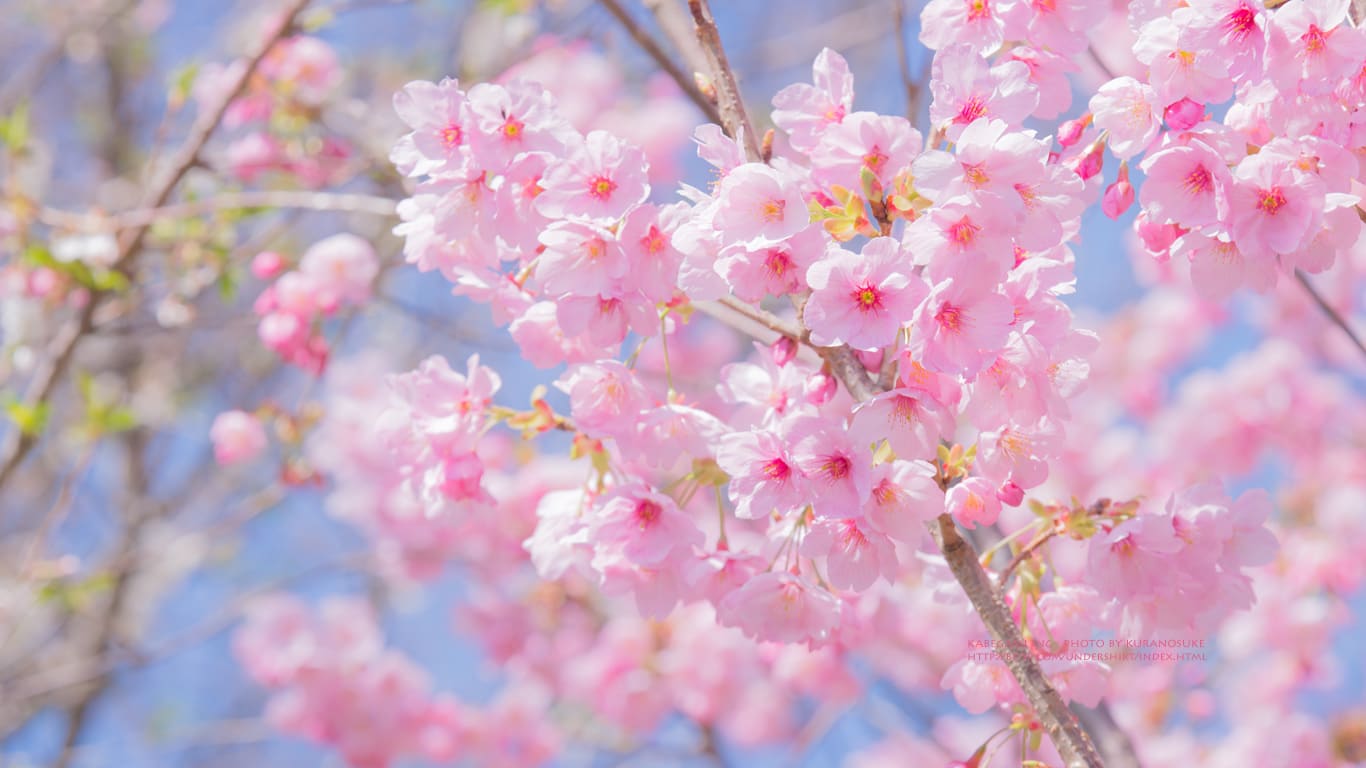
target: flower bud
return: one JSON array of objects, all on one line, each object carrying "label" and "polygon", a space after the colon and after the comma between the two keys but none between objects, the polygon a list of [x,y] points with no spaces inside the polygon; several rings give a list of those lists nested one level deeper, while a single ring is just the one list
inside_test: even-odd
[{"label": "flower bud", "polygon": [[253,276],[261,280],[269,280],[279,275],[286,265],[284,259],[279,253],[271,251],[264,251],[259,253],[253,258],[250,268]]},{"label": "flower bud", "polygon": [[770,345],[770,354],[775,365],[781,368],[795,358],[798,350],[796,342],[791,338],[787,336],[781,336]]},{"label": "flower bud", "polygon": [[1128,168],[1127,163],[1121,163],[1118,179],[1107,188],[1103,196],[1102,207],[1105,214],[1112,219],[1117,219],[1132,205],[1134,198],[1134,191],[1128,179]]},{"label": "flower bud", "polygon": [[1184,98],[1167,106],[1164,111],[1164,120],[1170,129],[1177,130],[1187,130],[1201,122],[1204,118],[1204,105],[1188,98]]},{"label": "flower bud", "polygon": [[1092,116],[1088,113],[1080,117],[1063,123],[1058,128],[1057,142],[1064,148],[1071,147],[1079,141],[1092,120]]},{"label": "flower bud", "polygon": [[817,406],[823,405],[833,397],[837,389],[837,382],[834,377],[827,373],[822,371],[809,378],[805,384],[804,391],[804,397],[809,404]]},{"label": "flower bud", "polygon": [[1006,481],[997,491],[996,496],[1005,506],[1014,507],[1019,506],[1022,502],[1024,498],[1024,492],[1022,488],[1012,481]]}]

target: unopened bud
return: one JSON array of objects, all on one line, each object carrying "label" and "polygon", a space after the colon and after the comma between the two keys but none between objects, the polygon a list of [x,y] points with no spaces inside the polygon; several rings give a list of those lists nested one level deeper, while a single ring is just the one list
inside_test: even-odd
[{"label": "unopened bud", "polygon": [[1006,481],[997,491],[996,496],[1005,506],[1014,507],[1018,506],[1023,502],[1024,496],[1024,492],[1022,488],[1012,481]]},{"label": "unopened bud", "polygon": [[791,338],[787,336],[781,336],[770,345],[770,351],[773,361],[778,367],[782,367],[793,360],[797,354],[798,348],[796,342]]},{"label": "unopened bud", "polygon": [[1078,118],[1064,122],[1059,126],[1057,140],[1063,148],[1071,147],[1079,141],[1092,120],[1092,116],[1088,113]]},{"label": "unopened bud", "polygon": [[1132,205],[1134,198],[1134,191],[1128,179],[1128,169],[1127,162],[1121,162],[1118,179],[1106,189],[1102,202],[1103,211],[1110,219],[1116,219],[1120,216]]},{"label": "unopened bud", "polygon": [[1186,130],[1203,121],[1205,112],[1204,105],[1188,98],[1184,98],[1167,106],[1164,111],[1164,120],[1170,129],[1177,130]]},{"label": "unopened bud", "polygon": [[809,404],[817,406],[823,405],[831,399],[837,390],[837,382],[834,377],[827,373],[822,371],[808,379],[804,388],[804,397]]}]

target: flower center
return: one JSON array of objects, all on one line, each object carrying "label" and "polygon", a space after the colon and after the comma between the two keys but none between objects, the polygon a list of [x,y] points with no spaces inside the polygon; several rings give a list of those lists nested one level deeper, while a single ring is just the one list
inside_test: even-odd
[{"label": "flower center", "polygon": [[1286,197],[1279,187],[1274,187],[1270,189],[1262,190],[1257,205],[1260,210],[1270,216],[1275,216],[1284,205],[1288,202]]},{"label": "flower center", "polygon": [[887,160],[889,156],[881,151],[879,147],[874,147],[871,151],[864,155],[863,160],[863,164],[870,169],[877,171]]},{"label": "flower center", "polygon": [[860,529],[856,521],[852,519],[848,519],[841,522],[841,542],[846,549],[855,548],[861,549],[868,546],[869,542],[866,536]]},{"label": "flower center", "polygon": [[829,480],[840,480],[847,476],[850,472],[851,464],[848,458],[842,455],[831,455],[826,458],[820,468],[821,473]]},{"label": "flower center", "polygon": [[974,163],[976,164],[964,163],[962,167],[965,179],[969,184],[975,187],[983,187],[990,181],[985,169],[985,163]]},{"label": "flower center", "polygon": [[1196,57],[1194,52],[1183,50],[1177,50],[1172,56],[1177,59],[1181,66],[1187,68],[1193,65]]},{"label": "flower center", "polygon": [[1301,39],[1305,47],[1306,52],[1311,55],[1317,55],[1323,52],[1326,48],[1326,36],[1322,30],[1315,25],[1311,24],[1308,31],[1303,35]]},{"label": "flower center", "polygon": [[786,201],[780,200],[768,200],[761,205],[761,215],[764,221],[768,223],[775,223],[783,220]]},{"label": "flower center", "polygon": [[1201,165],[1195,168],[1188,173],[1184,180],[1184,187],[1188,194],[1195,195],[1206,194],[1212,187],[1212,177],[1208,169]]},{"label": "flower center", "polygon": [[638,502],[635,509],[634,516],[639,523],[642,530],[654,524],[660,517],[662,513],[662,509],[660,505],[647,499]]},{"label": "flower center", "polygon": [[762,467],[761,471],[768,478],[776,480],[786,480],[790,475],[791,470],[788,464],[782,458],[774,458],[765,463]]},{"label": "flower center", "polygon": [[981,21],[990,17],[990,9],[987,0],[971,0],[968,7],[968,12],[967,16],[969,21]]},{"label": "flower center", "polygon": [[1251,8],[1244,5],[1227,15],[1224,20],[1224,27],[1234,39],[1240,42],[1256,29],[1256,14]]},{"label": "flower center", "polygon": [[962,327],[964,319],[962,310],[950,303],[945,302],[941,307],[935,316],[935,320],[942,329],[955,333],[959,332]]},{"label": "flower center", "polygon": [[782,278],[794,265],[787,253],[781,249],[774,248],[769,250],[764,261],[764,267],[773,278]]},{"label": "flower center", "polygon": [[985,99],[981,95],[973,94],[962,105],[958,114],[952,121],[957,124],[968,124],[986,115],[987,111]]},{"label": "flower center", "polygon": [[463,132],[460,126],[452,124],[439,131],[440,138],[447,150],[451,150],[460,145],[463,139]]},{"label": "flower center", "polygon": [[853,291],[852,296],[859,309],[864,312],[870,312],[882,310],[882,304],[880,291],[869,282],[866,282]]},{"label": "flower center", "polygon": [[652,255],[657,255],[663,252],[667,245],[666,239],[656,226],[651,226],[647,234],[641,240],[641,242],[647,252]]},{"label": "flower center", "polygon": [[599,175],[592,178],[589,182],[589,194],[593,197],[599,200],[607,200],[618,186],[613,180],[606,176]]},{"label": "flower center", "polygon": [[968,248],[974,243],[976,235],[981,228],[974,223],[966,216],[949,226],[947,233],[950,239],[961,248]]}]

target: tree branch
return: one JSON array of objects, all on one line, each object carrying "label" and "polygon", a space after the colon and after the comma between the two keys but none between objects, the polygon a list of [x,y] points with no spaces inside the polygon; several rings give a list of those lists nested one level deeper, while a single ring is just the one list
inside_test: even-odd
[{"label": "tree branch", "polygon": [[[1342,330],[1361,353],[1366,357],[1366,345],[1342,315],[1333,307],[1326,300],[1310,282],[1307,275],[1301,269],[1295,269],[1295,275],[1296,279],[1327,318],[1331,322]],[[1361,1],[1366,4],[1366,0]]]},{"label": "tree branch", "polygon": [[951,516],[946,512],[930,524],[930,530],[956,579],[961,585],[992,638],[1002,650],[1001,658],[1021,688],[1068,768],[1103,768],[1103,763],[1090,739],[1031,654],[1009,610],[979,562],[973,548],[960,534]]},{"label": "tree branch", "polygon": [[325,212],[356,213],[384,216],[396,216],[396,203],[391,199],[377,195],[321,192],[298,190],[251,190],[220,195],[190,202],[150,208],[141,208],[106,215],[74,212],[50,208],[40,209],[38,218],[46,224],[87,232],[118,231],[139,227],[147,227],[159,220],[196,217],[216,211],[255,208],[297,209]]},{"label": "tree branch", "polygon": [[699,90],[695,80],[672,60],[670,55],[662,47],[626,10],[618,0],[598,0],[611,13],[642,50],[648,54],[663,71],[669,75],[711,123],[721,124],[721,116],[715,104]]},{"label": "tree branch", "polygon": [[[144,197],[142,208],[159,208],[165,205],[175,188],[194,164],[206,143],[221,122],[230,105],[245,89],[251,77],[274,44],[287,33],[310,0],[289,0],[275,25],[267,31],[241,71],[214,106],[204,112],[192,127],[189,135],[172,160],[166,172],[160,175]],[[46,361],[31,378],[25,393],[24,404],[32,409],[50,396],[69,365],[81,340],[94,326],[95,314],[106,294],[96,293],[55,336],[46,357]],[[16,428],[9,432],[0,453],[0,489],[1,491],[37,441],[37,437]],[[114,267],[126,274],[130,272],[136,255],[150,227],[150,222],[127,230],[120,240]]]},{"label": "tree branch", "polygon": [[742,100],[734,74],[728,63],[717,28],[707,0],[689,0],[689,5],[696,27],[696,35],[710,67],[716,92],[721,125],[731,137],[741,143],[749,160],[755,162],[762,160],[759,145]]}]

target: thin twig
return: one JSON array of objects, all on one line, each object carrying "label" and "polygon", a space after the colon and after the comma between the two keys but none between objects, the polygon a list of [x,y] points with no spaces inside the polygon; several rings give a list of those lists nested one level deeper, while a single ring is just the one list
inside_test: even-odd
[{"label": "thin twig", "polygon": [[108,232],[148,226],[160,220],[195,217],[218,211],[258,208],[299,209],[324,212],[359,213],[380,216],[396,215],[396,203],[392,200],[378,195],[302,191],[298,190],[254,190],[225,194],[194,201],[155,208],[142,208],[111,214],[79,213],[50,208],[40,209],[38,219],[50,225],[88,232]]},{"label": "thin twig", "polygon": [[922,89],[911,73],[909,50],[906,41],[905,6],[906,0],[892,0],[893,10],[893,21],[892,30],[898,53],[899,71],[907,101],[906,118],[915,124],[918,114]]},{"label": "thin twig", "polygon": [[712,123],[721,124],[721,117],[716,105],[699,90],[693,77],[684,71],[661,46],[627,11],[618,0],[599,0],[601,4],[615,17],[624,29],[644,52],[648,54],[663,71],[670,76],[689,98]]},{"label": "thin twig", "polygon": [[1345,333],[1354,346],[1366,357],[1366,345],[1340,313],[1326,301],[1309,280],[1307,275],[1301,269],[1295,269],[1295,275],[1296,279],[1328,319]]}]

